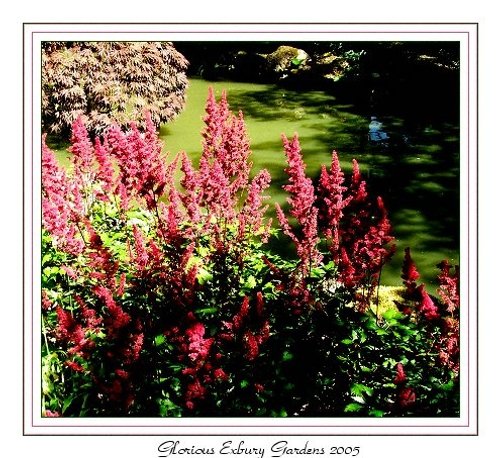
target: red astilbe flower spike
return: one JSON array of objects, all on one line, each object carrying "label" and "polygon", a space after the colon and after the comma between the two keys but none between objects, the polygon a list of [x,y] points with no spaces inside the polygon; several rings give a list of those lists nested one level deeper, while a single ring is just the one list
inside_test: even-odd
[{"label": "red astilbe flower spike", "polygon": [[439,362],[453,371],[456,377],[458,376],[460,367],[460,352],[459,329],[459,320],[453,317],[444,317],[442,324],[442,333],[437,344]]},{"label": "red astilbe flower spike", "polygon": [[59,336],[63,341],[67,341],[71,340],[71,336],[72,336],[77,324],[70,312],[65,310],[59,306],[56,308],[56,312],[58,320],[58,325],[57,332]]},{"label": "red astilbe flower spike", "polygon": [[84,220],[89,237],[89,241],[87,249],[88,265],[93,269],[90,274],[90,277],[105,281],[107,286],[114,291],[116,288],[116,277],[119,267],[119,263],[115,260],[113,255],[109,249],[104,246],[102,240],[93,227],[89,220]]},{"label": "red astilbe flower spike", "polygon": [[323,164],[321,171],[317,189],[318,201],[318,224],[320,229],[330,242],[329,250],[333,254],[334,259],[338,259],[338,253],[340,241],[340,225],[343,214],[343,210],[348,204],[351,198],[344,198],[344,194],[347,189],[343,184],[345,180],[336,151],[333,151],[331,165],[329,171]]},{"label": "red astilbe flower spike", "polygon": [[46,311],[50,310],[53,306],[53,304],[49,297],[46,289],[42,289],[41,298],[42,310]]},{"label": "red astilbe flower spike", "polygon": [[369,209],[368,194],[366,190],[366,182],[362,179],[358,163],[353,158],[352,165],[352,174],[345,205],[344,206],[344,215],[342,224],[341,239],[341,245],[349,252],[353,252],[354,246],[368,231],[371,225],[371,221]]},{"label": "red astilbe flower spike", "polygon": [[437,267],[440,268],[441,272],[438,276],[439,286],[437,292],[446,307],[446,312],[453,314],[458,309],[460,304],[459,289],[459,266],[454,266],[454,274],[451,273],[451,266],[447,260],[443,260]]},{"label": "red astilbe flower spike", "polygon": [[138,272],[141,272],[145,270],[148,264],[149,260],[149,255],[146,249],[144,238],[142,231],[135,225],[133,226],[134,246],[134,252],[131,257],[133,263]]},{"label": "red astilbe flower spike", "polygon": [[396,368],[396,375],[394,379],[394,383],[397,385],[403,384],[407,381],[407,377],[405,373],[403,364],[401,363],[397,363]]},{"label": "red astilbe flower spike", "polygon": [[410,407],[414,405],[416,401],[416,393],[414,389],[410,387],[404,387],[399,391],[398,396],[398,404],[400,407],[405,409]]},{"label": "red astilbe flower spike", "polygon": [[124,312],[120,305],[118,305],[114,299],[111,291],[102,285],[93,287],[93,291],[96,296],[102,300],[107,309],[108,317],[104,320],[110,335],[115,336],[119,331],[130,323],[131,319],[130,315],[128,313]]},{"label": "red astilbe flower spike", "polygon": [[377,204],[376,209],[378,213],[376,223],[369,227],[368,231],[365,236],[359,250],[360,255],[365,259],[366,266],[366,270],[372,274],[377,276],[386,262],[391,258],[395,250],[395,245],[389,245],[394,241],[394,237],[390,233],[392,229],[382,198],[379,196],[377,199]]},{"label": "red astilbe flower spike", "polygon": [[438,307],[436,306],[427,292],[425,288],[425,284],[420,284],[416,291],[419,298],[419,304],[418,309],[419,313],[423,315],[427,320],[434,320],[440,318]]},{"label": "red astilbe flower spike", "polygon": [[403,279],[403,283],[406,287],[406,296],[411,299],[414,295],[417,288],[417,283],[415,282],[419,279],[420,275],[414,262],[411,256],[410,248],[408,247],[404,249],[405,254],[402,269],[402,273],[401,278]]},{"label": "red astilbe flower spike", "polygon": [[92,341],[86,338],[86,334],[87,330],[72,316],[70,312],[65,310],[57,306],[56,311],[58,322],[56,333],[59,339],[68,345],[68,354],[75,354],[83,357],[87,357],[89,351],[93,348],[94,344]]},{"label": "red astilbe flower spike", "polygon": [[230,378],[229,377],[222,368],[218,368],[214,370],[213,375],[214,379],[217,380],[222,381],[226,381]]},{"label": "red astilbe flower spike", "polygon": [[284,145],[288,166],[285,171],[289,177],[289,183],[282,188],[291,195],[287,200],[291,208],[290,213],[297,221],[300,229],[301,235],[295,235],[285,215],[280,206],[276,202],[276,208],[278,220],[284,232],[291,238],[295,245],[301,263],[300,268],[303,275],[306,275],[308,270],[316,265],[320,262],[322,257],[317,247],[319,240],[317,229],[317,221],[318,209],[314,206],[315,202],[315,198],[314,187],[311,179],[306,176],[305,171],[305,164],[302,158],[299,140],[296,133],[291,142],[283,135],[282,137]]},{"label": "red astilbe flower spike", "polygon": [[354,158],[352,161],[352,175],[351,182],[349,190],[352,198],[355,202],[363,202],[367,200],[368,194],[366,190],[366,182],[362,178],[358,162]]},{"label": "red astilbe flower spike", "polygon": [[[378,280],[383,266],[391,257],[395,251],[394,238],[391,234],[391,226],[382,197],[378,197],[374,203],[369,200],[365,182],[362,178],[357,162],[353,159],[353,171],[347,197],[343,201],[339,233],[339,251],[332,253],[337,264],[339,281],[351,290],[356,300],[356,308],[363,313],[368,307],[372,296],[378,284]],[[337,173],[337,182],[340,180]]]}]

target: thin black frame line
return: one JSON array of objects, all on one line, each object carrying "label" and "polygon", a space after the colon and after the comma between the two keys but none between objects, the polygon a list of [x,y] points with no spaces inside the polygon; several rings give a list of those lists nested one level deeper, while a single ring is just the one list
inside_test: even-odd
[{"label": "thin black frame line", "polygon": [[117,25],[200,25],[474,25],[478,28],[479,22],[471,21],[473,22],[90,22],[23,22],[23,25],[108,25],[112,26]]}]

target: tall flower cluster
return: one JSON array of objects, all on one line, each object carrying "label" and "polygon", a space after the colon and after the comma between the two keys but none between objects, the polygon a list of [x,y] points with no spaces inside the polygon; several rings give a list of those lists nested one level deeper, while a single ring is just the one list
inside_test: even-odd
[{"label": "tall flower cluster", "polygon": [[325,165],[322,165],[320,176],[317,188],[319,213],[318,211],[318,222],[321,230],[329,242],[329,248],[330,252],[336,255],[340,247],[341,222],[344,209],[349,203],[353,196],[345,196],[347,188],[344,184],[344,174],[341,169],[339,159],[336,151],[333,151],[330,169],[328,170]]},{"label": "tall flower cluster", "polygon": [[356,295],[359,309],[363,312],[368,307],[370,298],[378,284],[381,271],[384,265],[392,256],[395,250],[394,238],[391,234],[392,229],[384,203],[379,195],[375,201],[370,200],[366,187],[366,183],[362,178],[357,160],[353,160],[352,177],[344,200],[343,215],[340,226],[340,242],[338,251],[332,253],[334,261],[338,263],[339,280],[349,287],[357,287]]},{"label": "tall flower cluster", "polygon": [[366,189],[366,183],[362,178],[357,162],[353,159],[353,173],[348,187],[344,185],[344,175],[341,169],[337,153],[333,150],[330,168],[322,167],[316,190],[311,179],[306,176],[298,139],[296,135],[291,142],[284,138],[288,167],[285,171],[289,176],[289,183],[283,187],[289,194],[290,215],[297,220],[298,230],[294,231],[280,206],[276,205],[278,220],[284,233],[293,240],[300,260],[300,270],[305,278],[309,269],[320,262],[322,256],[318,248],[320,233],[324,236],[332,259],[337,267],[337,280],[352,292],[359,310],[364,311],[368,307],[370,299],[378,283],[382,268],[395,251],[394,238],[391,234],[392,229],[384,203],[381,197],[371,200]]},{"label": "tall flower cluster", "polygon": [[268,232],[263,224],[266,207],[263,203],[263,192],[269,187],[271,178],[267,170],[262,170],[250,181],[251,160],[249,160],[251,153],[249,140],[242,113],[235,115],[231,112],[225,91],[218,102],[215,98],[214,91],[210,89],[206,104],[205,127],[202,132],[203,140],[203,149],[197,170],[185,153],[181,155],[181,169],[183,173],[180,181],[185,191],[179,195],[189,218],[194,223],[201,223],[203,232],[211,232],[216,236],[217,242],[224,250],[230,251],[228,237],[221,235],[222,227],[238,227],[236,242],[241,243],[249,233],[258,234],[265,239]]},{"label": "tall flower cluster", "polygon": [[403,312],[410,314],[415,311],[417,312],[427,320],[435,320],[440,318],[439,309],[426,290],[424,282],[417,286],[416,282],[420,276],[416,265],[411,256],[410,248],[408,246],[405,250],[405,256],[403,262],[401,277],[406,288],[405,294],[405,299],[415,306],[417,310],[414,310],[412,306],[403,305]]},{"label": "tall flower cluster", "polygon": [[315,205],[316,199],[314,186],[311,179],[306,176],[305,170],[306,166],[303,160],[298,136],[296,133],[290,142],[283,134],[282,138],[288,166],[285,170],[289,178],[288,183],[282,188],[291,195],[287,199],[290,209],[290,215],[296,219],[298,230],[294,231],[280,205],[276,203],[277,218],[284,233],[290,237],[295,245],[300,262],[300,269],[302,276],[306,276],[312,267],[318,265],[322,258],[321,254],[317,246],[319,242],[318,229],[318,209]]},{"label": "tall flower cluster", "polygon": [[166,168],[165,164],[166,159],[162,154],[162,143],[158,140],[155,127],[151,120],[150,116],[146,113],[146,130],[144,134],[140,132],[136,124],[132,123],[129,132],[124,132],[116,125],[111,127],[105,136],[105,144],[111,156],[116,158],[120,173],[116,185],[122,199],[122,206],[126,211],[130,199],[141,197],[145,199],[148,209],[152,209],[158,204],[158,200],[163,194],[167,181]]},{"label": "tall flower cluster", "polygon": [[444,260],[437,266],[441,271],[438,276],[439,286],[437,291],[442,300],[448,314],[443,321],[443,332],[438,345],[439,355],[440,361],[458,375],[460,364],[459,316],[458,312],[460,303],[459,290],[459,266],[452,268],[448,261]]},{"label": "tall flower cluster", "polygon": [[440,363],[448,368],[458,375],[459,371],[459,356],[460,352],[459,331],[459,314],[456,313],[459,307],[459,268],[455,265],[454,272],[446,259],[436,266],[442,270],[438,276],[439,285],[437,292],[441,299],[441,309],[427,292],[424,284],[417,285],[419,274],[416,266],[411,256],[410,249],[406,247],[402,273],[402,278],[406,289],[404,296],[406,300],[405,304],[400,304],[404,313],[409,314],[415,313],[439,327],[440,331],[435,345]]}]

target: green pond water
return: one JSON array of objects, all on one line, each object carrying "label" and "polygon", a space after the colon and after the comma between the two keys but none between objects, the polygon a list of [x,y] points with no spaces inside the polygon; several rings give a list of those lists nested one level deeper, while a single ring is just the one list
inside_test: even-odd
[{"label": "green pond water", "polygon": [[[349,97],[338,100],[330,93],[323,91],[301,91],[285,89],[274,85],[230,82],[210,82],[199,79],[190,79],[185,110],[173,122],[160,127],[160,136],[172,157],[179,151],[184,150],[195,162],[200,157],[204,110],[209,86],[213,87],[218,98],[225,89],[231,109],[235,112],[243,110],[251,143],[254,172],[267,167],[273,179],[270,193],[274,200],[284,204],[286,196],[280,187],[288,180],[284,173],[285,161],[281,139],[282,132],[288,136],[298,133],[309,176],[317,178],[321,164],[329,164],[333,148],[338,152],[344,172],[348,175],[351,170],[351,159],[356,158],[367,181],[369,192],[383,197],[389,212],[397,245],[396,255],[383,271],[382,284],[401,285],[400,273],[404,247],[410,246],[422,279],[433,292],[435,288],[436,264],[445,258],[458,264],[459,234],[459,133],[457,125],[431,113],[419,120],[417,116],[404,118],[385,113],[380,119],[390,137],[388,144],[382,145],[368,141],[369,112],[345,101]],[[65,145],[50,142],[62,162],[66,162]],[[286,244],[281,241],[276,244],[279,249],[286,250]]]}]

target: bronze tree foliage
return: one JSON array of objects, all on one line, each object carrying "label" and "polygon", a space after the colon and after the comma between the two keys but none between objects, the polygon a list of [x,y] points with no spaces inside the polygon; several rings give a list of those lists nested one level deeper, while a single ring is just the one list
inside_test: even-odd
[{"label": "bronze tree foliage", "polygon": [[189,62],[168,42],[45,42],[42,47],[42,118],[43,130],[66,136],[70,131],[72,123],[81,115],[86,115],[88,130],[98,134],[111,124],[116,123],[121,126],[132,120],[141,124],[145,110],[149,112],[155,125],[172,120],[183,108],[185,101],[185,93],[188,81],[185,73]]}]

